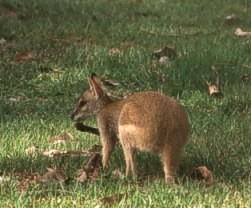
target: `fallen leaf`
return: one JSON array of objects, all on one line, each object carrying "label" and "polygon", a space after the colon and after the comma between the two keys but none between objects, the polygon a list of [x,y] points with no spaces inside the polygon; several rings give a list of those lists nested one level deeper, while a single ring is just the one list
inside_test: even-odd
[{"label": "fallen leaf", "polygon": [[227,25],[233,25],[240,21],[240,19],[234,15],[230,15],[226,17],[224,21],[224,24]]},{"label": "fallen leaf", "polygon": [[25,53],[17,54],[14,59],[16,62],[22,63],[26,63],[30,61],[34,58],[33,54],[29,52],[30,53]]},{"label": "fallen leaf", "polygon": [[30,147],[26,149],[25,150],[25,154],[28,156],[34,157],[38,155],[38,147],[37,146],[34,146]]},{"label": "fallen leaf", "polygon": [[201,179],[199,180],[203,179],[205,182],[206,180],[206,182],[208,186],[211,185],[212,185],[213,181],[213,176],[211,171],[206,168],[208,167],[204,166],[200,166],[198,167],[192,172],[192,176],[196,178],[197,179]]},{"label": "fallen leaf", "polygon": [[79,175],[76,180],[81,183],[85,183],[87,181],[88,177],[87,172],[85,170],[81,170],[80,174]]},{"label": "fallen leaf", "polygon": [[99,177],[101,169],[99,168],[101,167],[95,167],[92,174],[91,178],[93,181],[97,181]]},{"label": "fallen leaf", "polygon": [[59,155],[66,154],[67,152],[68,151],[64,151],[53,149],[52,150],[46,151],[43,152],[44,157],[45,156],[52,157]]},{"label": "fallen leaf", "polygon": [[89,149],[88,150],[89,153],[100,153],[102,148],[102,145],[94,144],[96,145],[94,145]]},{"label": "fallen leaf", "polygon": [[0,6],[0,15],[4,15],[2,16],[16,18],[22,17],[22,15],[20,13],[13,10],[9,8],[3,7]]},{"label": "fallen leaf", "polygon": [[60,77],[59,76],[60,71],[58,69],[54,68],[53,71],[54,77],[56,78]]},{"label": "fallen leaf", "polygon": [[63,136],[59,135],[54,136],[51,140],[50,143],[54,145],[57,144],[62,143],[66,143],[66,141],[75,141],[74,136],[73,138],[72,134],[67,132],[67,134],[66,132]]},{"label": "fallen leaf", "polygon": [[123,178],[124,176],[122,172],[121,173],[120,169],[115,169],[117,170],[112,171],[112,178],[119,180]]},{"label": "fallen leaf", "polygon": [[116,82],[112,80],[106,79],[107,80],[102,80],[103,82],[106,86],[110,86],[115,87],[120,86],[120,83]]},{"label": "fallen leaf", "polygon": [[25,171],[23,172],[18,172],[14,173],[15,177],[17,180],[17,187],[19,191],[25,191],[27,190],[29,186],[37,184],[40,180],[41,176],[36,172],[34,173],[30,173]]},{"label": "fallen leaf", "polygon": [[95,153],[88,162],[86,166],[85,165],[85,170],[88,172],[90,172],[94,170],[96,168],[100,166],[101,166],[101,154],[99,153]]},{"label": "fallen leaf", "polygon": [[113,47],[113,48],[110,49],[108,54],[109,54],[110,57],[120,56],[122,53],[122,51],[118,48]]},{"label": "fallen leaf", "polygon": [[217,72],[215,67],[213,64],[212,69],[215,73],[216,75],[215,81],[215,85],[208,81],[206,81],[207,85],[208,85],[209,91],[210,96],[217,95],[221,95],[219,88],[219,83],[220,81],[218,72]]},{"label": "fallen leaf", "polygon": [[176,50],[168,46],[166,46],[164,47],[153,52],[153,53],[155,56],[156,57],[159,59],[162,57],[167,57],[169,59],[174,59],[178,57],[178,52],[177,54]]},{"label": "fallen leaf", "polygon": [[211,82],[206,81],[207,85],[208,85],[209,91],[210,96],[217,95],[221,94],[220,93],[220,92],[217,86],[212,84],[211,83]]},{"label": "fallen leaf", "polygon": [[6,44],[8,42],[3,38],[1,38],[0,41],[0,45],[2,46]]},{"label": "fallen leaf", "polygon": [[237,36],[241,36],[239,37],[246,36],[251,36],[251,32],[246,32],[241,29],[242,28],[237,28],[235,32],[233,33]]},{"label": "fallen leaf", "polygon": [[26,96],[17,96],[9,98],[9,101],[13,102],[26,101],[30,101],[30,99]]},{"label": "fallen leaf", "polygon": [[251,79],[251,74],[245,74],[247,75],[243,75],[241,78],[241,80],[247,82],[245,81],[250,81]]},{"label": "fallen leaf", "polygon": [[51,168],[47,168],[47,172],[41,177],[40,181],[43,182],[47,183],[50,182],[64,183],[66,180],[64,173],[60,170]]},{"label": "fallen leaf", "polygon": [[99,200],[96,204],[95,208],[99,208],[103,206],[108,207],[112,207],[115,203],[119,203],[122,199],[126,197],[126,194],[114,194],[108,197],[105,197]]},{"label": "fallen leaf", "polygon": [[3,176],[0,176],[0,183],[3,182],[9,181],[10,179],[10,177],[5,175],[1,175]]}]

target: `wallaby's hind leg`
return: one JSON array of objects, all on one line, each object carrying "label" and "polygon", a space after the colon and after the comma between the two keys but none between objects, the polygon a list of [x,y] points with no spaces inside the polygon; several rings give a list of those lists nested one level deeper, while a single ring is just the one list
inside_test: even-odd
[{"label": "wallaby's hind leg", "polygon": [[171,183],[175,183],[175,178],[174,178],[176,174],[177,168],[178,170],[180,154],[181,150],[170,147],[170,148],[164,150],[161,156],[162,161],[164,169],[165,177],[166,182]]},{"label": "wallaby's hind leg", "polygon": [[123,149],[126,163],[126,175],[127,177],[130,173],[130,170],[134,179],[135,177],[136,179],[136,172],[135,161],[134,163],[135,159],[135,149],[122,144]]}]

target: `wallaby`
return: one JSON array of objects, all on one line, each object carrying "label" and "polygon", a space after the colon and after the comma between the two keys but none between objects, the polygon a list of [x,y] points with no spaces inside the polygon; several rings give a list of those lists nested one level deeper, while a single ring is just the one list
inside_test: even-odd
[{"label": "wallaby", "polygon": [[98,129],[100,133],[102,145],[102,161],[103,167],[106,167],[109,159],[117,141],[119,140],[122,146],[126,163],[126,176],[131,172],[134,178],[136,175],[136,171],[134,159],[135,151],[138,150],[156,152],[160,154],[163,163],[165,176],[166,181],[173,183],[177,168],[178,168],[180,156],[187,141],[190,127],[187,115],[182,106],[174,99],[158,92],[149,91],[136,93],[122,100],[115,101],[108,95],[104,86],[100,79],[93,73],[88,80],[91,88],[84,91],[72,114],[72,120],[76,122],[84,121],[88,117],[95,115],[98,123]]}]

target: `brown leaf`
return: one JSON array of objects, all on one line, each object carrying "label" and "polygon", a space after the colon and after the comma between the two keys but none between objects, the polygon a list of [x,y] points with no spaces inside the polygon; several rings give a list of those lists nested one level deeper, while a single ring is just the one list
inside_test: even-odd
[{"label": "brown leaf", "polygon": [[15,177],[17,180],[17,187],[19,191],[26,191],[30,185],[34,185],[36,184],[40,181],[41,177],[38,173],[19,172],[15,172],[17,173],[14,173]]},{"label": "brown leaf", "polygon": [[108,197],[105,197],[99,200],[96,204],[95,208],[99,208],[103,206],[107,206],[110,207],[114,205],[115,203],[119,203],[122,199],[126,197],[126,194],[114,194]]},{"label": "brown leaf", "polygon": [[212,84],[211,83],[211,82],[206,81],[207,85],[208,85],[209,91],[210,96],[217,95],[221,94],[220,93],[220,92],[217,86]]},{"label": "brown leaf", "polygon": [[93,181],[97,181],[100,175],[100,171],[101,171],[100,167],[95,167],[92,174],[91,178]]},{"label": "brown leaf", "polygon": [[241,29],[242,28],[237,28],[235,32],[233,33],[237,36],[241,36],[239,37],[247,36],[251,36],[251,32],[246,32]]},{"label": "brown leaf", "polygon": [[3,7],[0,6],[0,16],[2,15],[7,17],[18,18],[23,16],[20,14],[20,13],[13,10],[9,8]]},{"label": "brown leaf", "polygon": [[166,57],[170,59],[174,59],[178,57],[178,54],[175,49],[172,48],[168,46],[166,46],[164,47],[153,52],[153,53],[155,56],[156,57],[159,59],[162,57]]},{"label": "brown leaf", "polygon": [[116,82],[112,80],[106,79],[107,80],[102,80],[104,84],[104,85],[109,86],[115,87],[120,86],[120,83]]},{"label": "brown leaf", "polygon": [[207,185],[212,185],[213,181],[213,176],[211,171],[206,168],[208,167],[204,166],[200,166],[198,167],[193,171],[192,176],[196,178],[196,179],[205,180],[207,183]]},{"label": "brown leaf", "polygon": [[64,151],[53,149],[52,150],[46,151],[43,152],[44,157],[45,156],[52,157],[59,155],[66,154],[67,152],[68,151]]},{"label": "brown leaf", "polygon": [[46,182],[51,182],[64,183],[66,180],[64,173],[60,170],[51,168],[47,168],[47,172],[41,177],[40,181],[43,182],[48,183]]},{"label": "brown leaf", "polygon": [[243,75],[241,78],[241,80],[247,82],[245,81],[250,81],[251,79],[251,74],[245,74],[247,75]]},{"label": "brown leaf", "polygon": [[94,144],[96,145],[94,145],[89,149],[88,150],[89,153],[100,153],[102,148],[102,145]]},{"label": "brown leaf", "polygon": [[89,172],[93,171],[96,167],[97,168],[101,166],[101,154],[99,153],[95,153],[88,162],[86,166],[85,165],[85,169],[88,173]]},{"label": "brown leaf", "polygon": [[87,181],[88,177],[87,172],[85,170],[81,170],[80,174],[79,175],[76,180],[80,182],[81,183],[85,183]]},{"label": "brown leaf", "polygon": [[123,178],[123,173],[119,170],[121,169],[117,169],[113,171],[112,172],[112,177],[115,179],[119,180]]},{"label": "brown leaf", "polygon": [[66,132],[63,136],[59,135],[54,136],[51,140],[50,143],[53,144],[65,143],[67,141],[75,141],[75,140],[71,133]]},{"label": "brown leaf", "polygon": [[33,54],[29,52],[30,53],[25,53],[17,54],[14,59],[15,61],[21,63],[25,63],[30,61],[34,58]]},{"label": "brown leaf", "polygon": [[226,17],[224,21],[224,24],[227,25],[233,25],[240,21],[240,19],[234,15],[230,15]]}]

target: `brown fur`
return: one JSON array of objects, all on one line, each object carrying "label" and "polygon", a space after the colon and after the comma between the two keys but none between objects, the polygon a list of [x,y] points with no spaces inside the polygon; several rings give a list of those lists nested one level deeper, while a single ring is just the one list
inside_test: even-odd
[{"label": "brown fur", "polygon": [[115,146],[117,140],[119,140],[123,149],[126,162],[126,176],[131,171],[134,177],[136,174],[136,169],[134,160],[135,150],[155,152],[160,154],[163,163],[166,181],[173,182],[175,174],[179,164],[179,159],[183,149],[187,141],[189,132],[189,123],[186,113],[181,105],[175,100],[160,93],[151,91],[136,93],[123,100],[118,101],[114,101],[107,95],[104,87],[100,80],[94,74],[89,78],[90,88],[83,93],[72,115],[73,121],[81,121],[92,115],[96,115],[102,143],[103,147],[102,152],[102,162],[104,167],[107,166],[110,156]]}]

